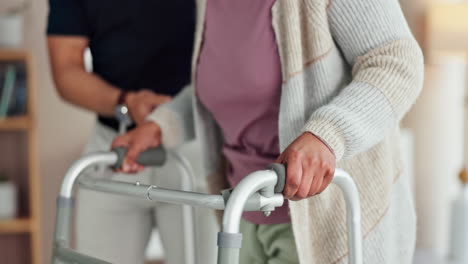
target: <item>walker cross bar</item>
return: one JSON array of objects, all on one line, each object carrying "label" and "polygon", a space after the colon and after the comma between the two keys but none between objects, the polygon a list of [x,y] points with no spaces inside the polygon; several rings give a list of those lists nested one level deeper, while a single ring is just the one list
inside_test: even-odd
[{"label": "walker cross bar", "polygon": [[[164,202],[183,205],[198,206],[219,210],[225,210],[222,223],[222,230],[218,234],[218,264],[239,264],[239,254],[242,243],[242,235],[239,231],[240,221],[243,211],[263,211],[267,216],[277,207],[282,206],[284,199],[281,194],[285,184],[286,176],[284,164],[272,164],[265,170],[253,172],[243,179],[229,195],[215,195],[166,189],[138,183],[130,183],[86,177],[79,177],[86,168],[95,165],[106,165],[116,168],[120,167],[127,151],[123,148],[118,148],[108,152],[99,152],[87,155],[73,163],[65,175],[57,202],[57,211],[53,251],[52,264],[70,263],[89,264],[108,264],[110,263],[77,252],[70,248],[70,236],[73,204],[73,189],[76,183],[85,188],[102,192],[129,196],[144,199],[150,202]],[[349,260],[349,264],[362,264],[362,241],[359,196],[355,183],[347,173],[340,169],[336,169],[333,181],[341,190],[346,201]],[[158,166],[165,163],[167,152],[162,148],[154,148],[143,152],[137,160],[141,165],[150,166]]]}]

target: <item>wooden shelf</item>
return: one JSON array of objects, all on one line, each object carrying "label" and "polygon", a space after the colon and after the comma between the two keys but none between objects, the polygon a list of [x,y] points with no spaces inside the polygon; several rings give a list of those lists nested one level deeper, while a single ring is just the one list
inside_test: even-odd
[{"label": "wooden shelf", "polygon": [[19,218],[21,219],[7,220],[0,220],[0,234],[10,234],[27,233],[31,231],[31,223],[29,219],[25,218]]},{"label": "wooden shelf", "polygon": [[0,61],[16,61],[20,60],[23,61],[28,59],[29,56],[30,58],[30,52],[25,50],[17,49],[0,49]]},{"label": "wooden shelf", "polygon": [[0,119],[0,131],[24,130],[27,130],[30,126],[30,119],[26,116],[20,116],[16,117],[9,117],[2,119]]},{"label": "wooden shelf", "polygon": [[[39,206],[40,196],[39,192],[40,188],[38,160],[37,153],[37,130],[35,118],[35,92],[37,84],[35,78],[35,71],[36,67],[32,53],[28,50],[16,49],[4,49],[0,48],[0,62],[24,62],[26,70],[27,104],[26,106],[27,114],[15,117],[10,117],[0,120],[0,132],[7,131],[11,133],[2,133],[2,139],[9,147],[13,144],[21,144],[23,148],[10,155],[12,158],[4,158],[0,159],[0,168],[10,168],[10,174],[17,178],[18,182],[24,191],[20,200],[23,202],[23,215],[30,216],[11,220],[0,220],[0,248],[10,248],[11,250],[4,251],[0,250],[0,264],[5,259],[11,259],[8,264],[40,264],[42,258],[41,253],[40,210]],[[24,259],[17,259],[16,252],[20,252],[25,255]],[[9,138],[19,138],[12,143]],[[8,234],[8,236],[1,236],[4,234]]]}]

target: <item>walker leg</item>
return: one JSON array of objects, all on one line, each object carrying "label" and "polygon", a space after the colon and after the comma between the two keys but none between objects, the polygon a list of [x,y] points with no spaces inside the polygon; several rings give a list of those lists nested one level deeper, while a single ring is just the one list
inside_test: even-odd
[{"label": "walker leg", "polygon": [[[242,240],[242,235],[240,232],[240,223],[243,210],[250,196],[259,191],[263,193],[267,197],[272,197],[274,194],[274,188],[271,187],[276,185],[278,181],[278,177],[275,171],[269,170],[259,171],[250,174],[241,181],[233,191],[227,202],[226,208],[224,213],[222,227],[222,232],[218,232],[218,264],[239,264],[239,257]],[[266,210],[270,210],[269,206]]]},{"label": "walker leg", "polygon": [[239,257],[240,251],[242,244],[242,233],[231,233],[219,232],[217,241],[218,247],[218,264],[239,264]]},{"label": "walker leg", "polygon": [[240,248],[219,248],[218,253],[218,264],[239,264],[239,258]]},{"label": "walker leg", "polygon": [[72,211],[74,206],[73,198],[59,196],[57,200],[56,222],[54,238],[53,248],[52,264],[62,264],[63,262],[59,260],[59,258],[56,253],[59,248],[64,247],[69,247],[70,237],[70,228]]}]

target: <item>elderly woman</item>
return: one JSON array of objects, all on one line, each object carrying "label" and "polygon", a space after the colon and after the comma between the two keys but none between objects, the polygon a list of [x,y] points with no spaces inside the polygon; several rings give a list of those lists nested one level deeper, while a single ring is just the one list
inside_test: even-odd
[{"label": "elderly woman", "polygon": [[407,180],[399,155],[399,122],[415,101],[422,86],[423,60],[421,52],[406,23],[397,0],[199,0],[198,5],[198,22],[193,63],[192,85],[171,102],[156,109],[142,126],[116,140],[113,145],[123,145],[130,148],[123,171],[136,172],[143,168],[134,162],[136,155],[146,148],[157,145],[174,135],[164,125],[175,118],[182,119],[189,126],[195,120],[196,136],[201,143],[208,185],[215,192],[229,185],[234,186],[247,174],[275,161],[287,164],[287,181],[284,194],[289,201],[267,218],[259,213],[245,213],[242,225],[245,246],[241,253],[241,263],[309,263],[332,264],[347,262],[345,207],[340,194],[334,187],[327,188],[332,179],[335,166],[345,169],[351,174],[357,183],[362,203],[362,225],[364,236],[364,263],[411,264],[415,240],[415,215]]}]

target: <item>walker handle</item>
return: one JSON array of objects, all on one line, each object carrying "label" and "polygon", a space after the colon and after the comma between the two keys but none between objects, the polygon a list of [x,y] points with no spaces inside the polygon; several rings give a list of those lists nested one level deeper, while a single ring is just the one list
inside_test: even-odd
[{"label": "walker handle", "polygon": [[[162,147],[157,147],[155,148],[150,148],[140,153],[136,160],[138,164],[145,166],[160,166],[164,164],[166,160],[166,150]],[[111,150],[113,152],[117,154],[118,158],[117,162],[111,167],[114,169],[120,169],[121,167],[127,152],[127,147],[118,147]]]},{"label": "walker handle", "polygon": [[275,186],[275,193],[282,193],[284,190],[286,182],[286,165],[284,164],[276,163],[272,163],[267,166],[267,169],[272,170],[277,174],[278,178],[277,184]]}]

